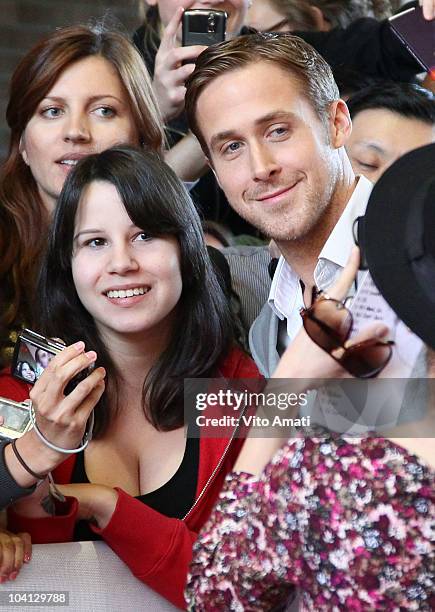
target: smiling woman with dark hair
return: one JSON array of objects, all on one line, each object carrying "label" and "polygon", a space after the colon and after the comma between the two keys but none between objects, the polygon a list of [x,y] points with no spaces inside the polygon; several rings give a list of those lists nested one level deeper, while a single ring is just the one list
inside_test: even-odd
[{"label": "smiling woman with dark hair", "polygon": [[[217,280],[204,243],[200,221],[190,197],[181,182],[156,154],[125,148],[111,149],[80,161],[66,181],[57,206],[37,293],[40,303],[39,330],[47,336],[62,337],[70,346],[53,358],[30,393],[38,427],[15,443],[33,473],[45,475],[50,469],[67,500],[54,510],[45,484],[9,508],[9,530],[30,533],[35,543],[104,538],[139,578],[180,607],[184,605],[182,594],[194,540],[217,496],[226,473],[234,462],[242,442],[232,437],[204,438],[190,428],[187,440],[184,419],[184,379],[209,377],[258,378],[256,366],[232,341],[232,324],[226,299]],[[91,410],[95,408],[94,436],[88,447],[66,461],[64,452],[78,447]],[[28,396],[28,388],[0,375],[0,394],[20,401]],[[64,388],[77,373],[95,365],[93,371],[65,397]],[[39,452],[28,452],[29,439],[39,432]]]}]

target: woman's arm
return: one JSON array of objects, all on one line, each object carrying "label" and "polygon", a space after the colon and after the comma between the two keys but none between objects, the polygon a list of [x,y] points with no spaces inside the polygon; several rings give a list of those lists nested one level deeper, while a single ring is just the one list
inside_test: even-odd
[{"label": "woman's arm", "polygon": [[[183,592],[186,583],[188,569],[192,556],[192,548],[198,534],[187,527],[184,521],[165,516],[120,489],[113,489],[104,485],[86,484],[71,484],[69,485],[58,485],[58,489],[69,499],[76,499],[77,507],[73,520],[67,519],[71,526],[77,520],[83,519],[91,521],[92,529],[103,538],[114,551],[126,564],[137,578],[155,590],[178,607],[185,608]],[[46,523],[48,534],[53,528],[53,522],[62,520],[62,517],[51,517],[50,523]],[[34,524],[26,518],[19,525],[32,531]]]},{"label": "woman's arm", "polygon": [[192,182],[197,180],[207,171],[208,167],[206,159],[199,143],[194,135],[190,131],[184,136],[170,149],[165,152],[165,161],[174,171],[181,180],[185,182]]},{"label": "woman's arm", "polygon": [[[92,410],[99,400],[104,390],[104,382],[105,372],[103,368],[97,368],[74,388],[66,397],[64,391],[67,384],[81,371],[95,361],[97,355],[93,351],[85,353],[83,341],[65,349],[52,360],[29,394],[35,411],[37,426],[47,440],[60,448],[72,449],[77,448],[83,436],[87,421]],[[65,454],[49,447],[31,430],[16,441],[16,454],[10,444],[4,447],[3,467],[10,479],[14,481],[24,495],[26,488],[32,494],[16,502],[15,510],[20,514],[34,517],[47,515],[47,510],[41,502],[47,496],[44,487],[33,489],[38,479],[36,475],[44,476],[65,460]],[[8,389],[13,387],[4,374],[1,380],[0,392],[6,395]],[[8,504],[16,497],[8,491],[3,491]],[[18,459],[17,452],[22,461]]]},{"label": "woman's arm", "polygon": [[425,580],[433,563],[433,547],[431,542],[430,525],[434,511],[433,488],[433,473],[413,458],[382,439],[322,439],[309,438],[294,440],[284,447],[266,468],[260,481],[246,489],[250,477],[243,474],[230,474],[211,517],[202,530],[196,543],[186,593],[188,609],[203,612],[237,608],[261,612],[284,604],[292,585],[299,587],[304,594],[304,608],[315,610],[333,607],[352,610],[364,601],[363,609],[409,608],[413,599],[419,608],[433,596],[433,584]]}]

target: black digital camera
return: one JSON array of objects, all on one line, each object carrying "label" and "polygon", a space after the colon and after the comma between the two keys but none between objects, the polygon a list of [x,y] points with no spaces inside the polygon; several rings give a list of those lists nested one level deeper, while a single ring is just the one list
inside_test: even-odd
[{"label": "black digital camera", "polygon": [[[64,344],[45,337],[29,329],[25,329],[19,335],[15,346],[11,370],[13,376],[18,379],[28,384],[34,384],[40,377],[52,359],[58,354],[66,348]],[[65,389],[65,394],[70,393],[80,381],[87,377],[95,366],[93,364],[77,374],[68,384]]]},{"label": "black digital camera", "polygon": [[187,10],[183,13],[182,22],[182,46],[201,45],[209,46],[221,42],[225,40],[227,12],[218,10],[210,10],[195,9],[191,10]]}]

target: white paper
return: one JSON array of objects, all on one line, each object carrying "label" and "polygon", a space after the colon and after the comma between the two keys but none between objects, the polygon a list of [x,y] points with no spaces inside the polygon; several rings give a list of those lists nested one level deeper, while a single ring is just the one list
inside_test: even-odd
[{"label": "white paper", "polygon": [[356,435],[365,433],[368,429],[379,430],[395,426],[403,417],[403,400],[406,388],[406,380],[410,377],[423,346],[422,341],[407,328],[385,301],[373,281],[368,271],[362,278],[358,290],[349,307],[354,319],[351,338],[374,322],[382,322],[390,328],[389,338],[395,342],[390,361],[377,378],[387,378],[400,379],[393,385],[384,386],[362,381],[360,387],[355,384],[347,395],[338,384],[319,389],[313,411],[313,420],[331,430]]},{"label": "white paper", "polygon": [[414,368],[417,358],[423,347],[423,343],[419,337],[412,333],[409,329],[397,316],[384,299],[375,285],[369,272],[367,272],[362,281],[355,296],[352,301],[349,309],[352,313],[354,321],[351,337],[357,334],[371,323],[382,322],[389,327],[390,331],[389,339],[394,340],[393,352],[390,362],[378,376],[380,378],[408,378]]}]

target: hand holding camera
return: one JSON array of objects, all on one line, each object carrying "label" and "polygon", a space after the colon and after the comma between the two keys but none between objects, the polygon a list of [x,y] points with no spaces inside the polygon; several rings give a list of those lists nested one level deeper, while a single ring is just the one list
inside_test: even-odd
[{"label": "hand holding camera", "polygon": [[158,101],[159,107],[165,122],[177,116],[183,111],[184,105],[185,90],[184,83],[195,67],[194,62],[196,58],[206,47],[202,46],[188,46],[182,47],[177,44],[177,32],[181,24],[183,10],[179,7],[166,27],[155,59],[155,67],[153,81],[153,89]]},{"label": "hand holding camera", "polygon": [[78,447],[83,436],[89,416],[103,394],[105,386],[104,380],[105,370],[101,367],[97,368],[77,384],[69,394],[65,396],[65,391],[71,381],[80,373],[88,370],[98,357],[94,351],[85,352],[85,346],[83,342],[78,342],[63,350],[50,361],[43,373],[30,392],[30,397],[36,416],[37,426],[45,438],[58,447],[68,449],[74,449]]}]

